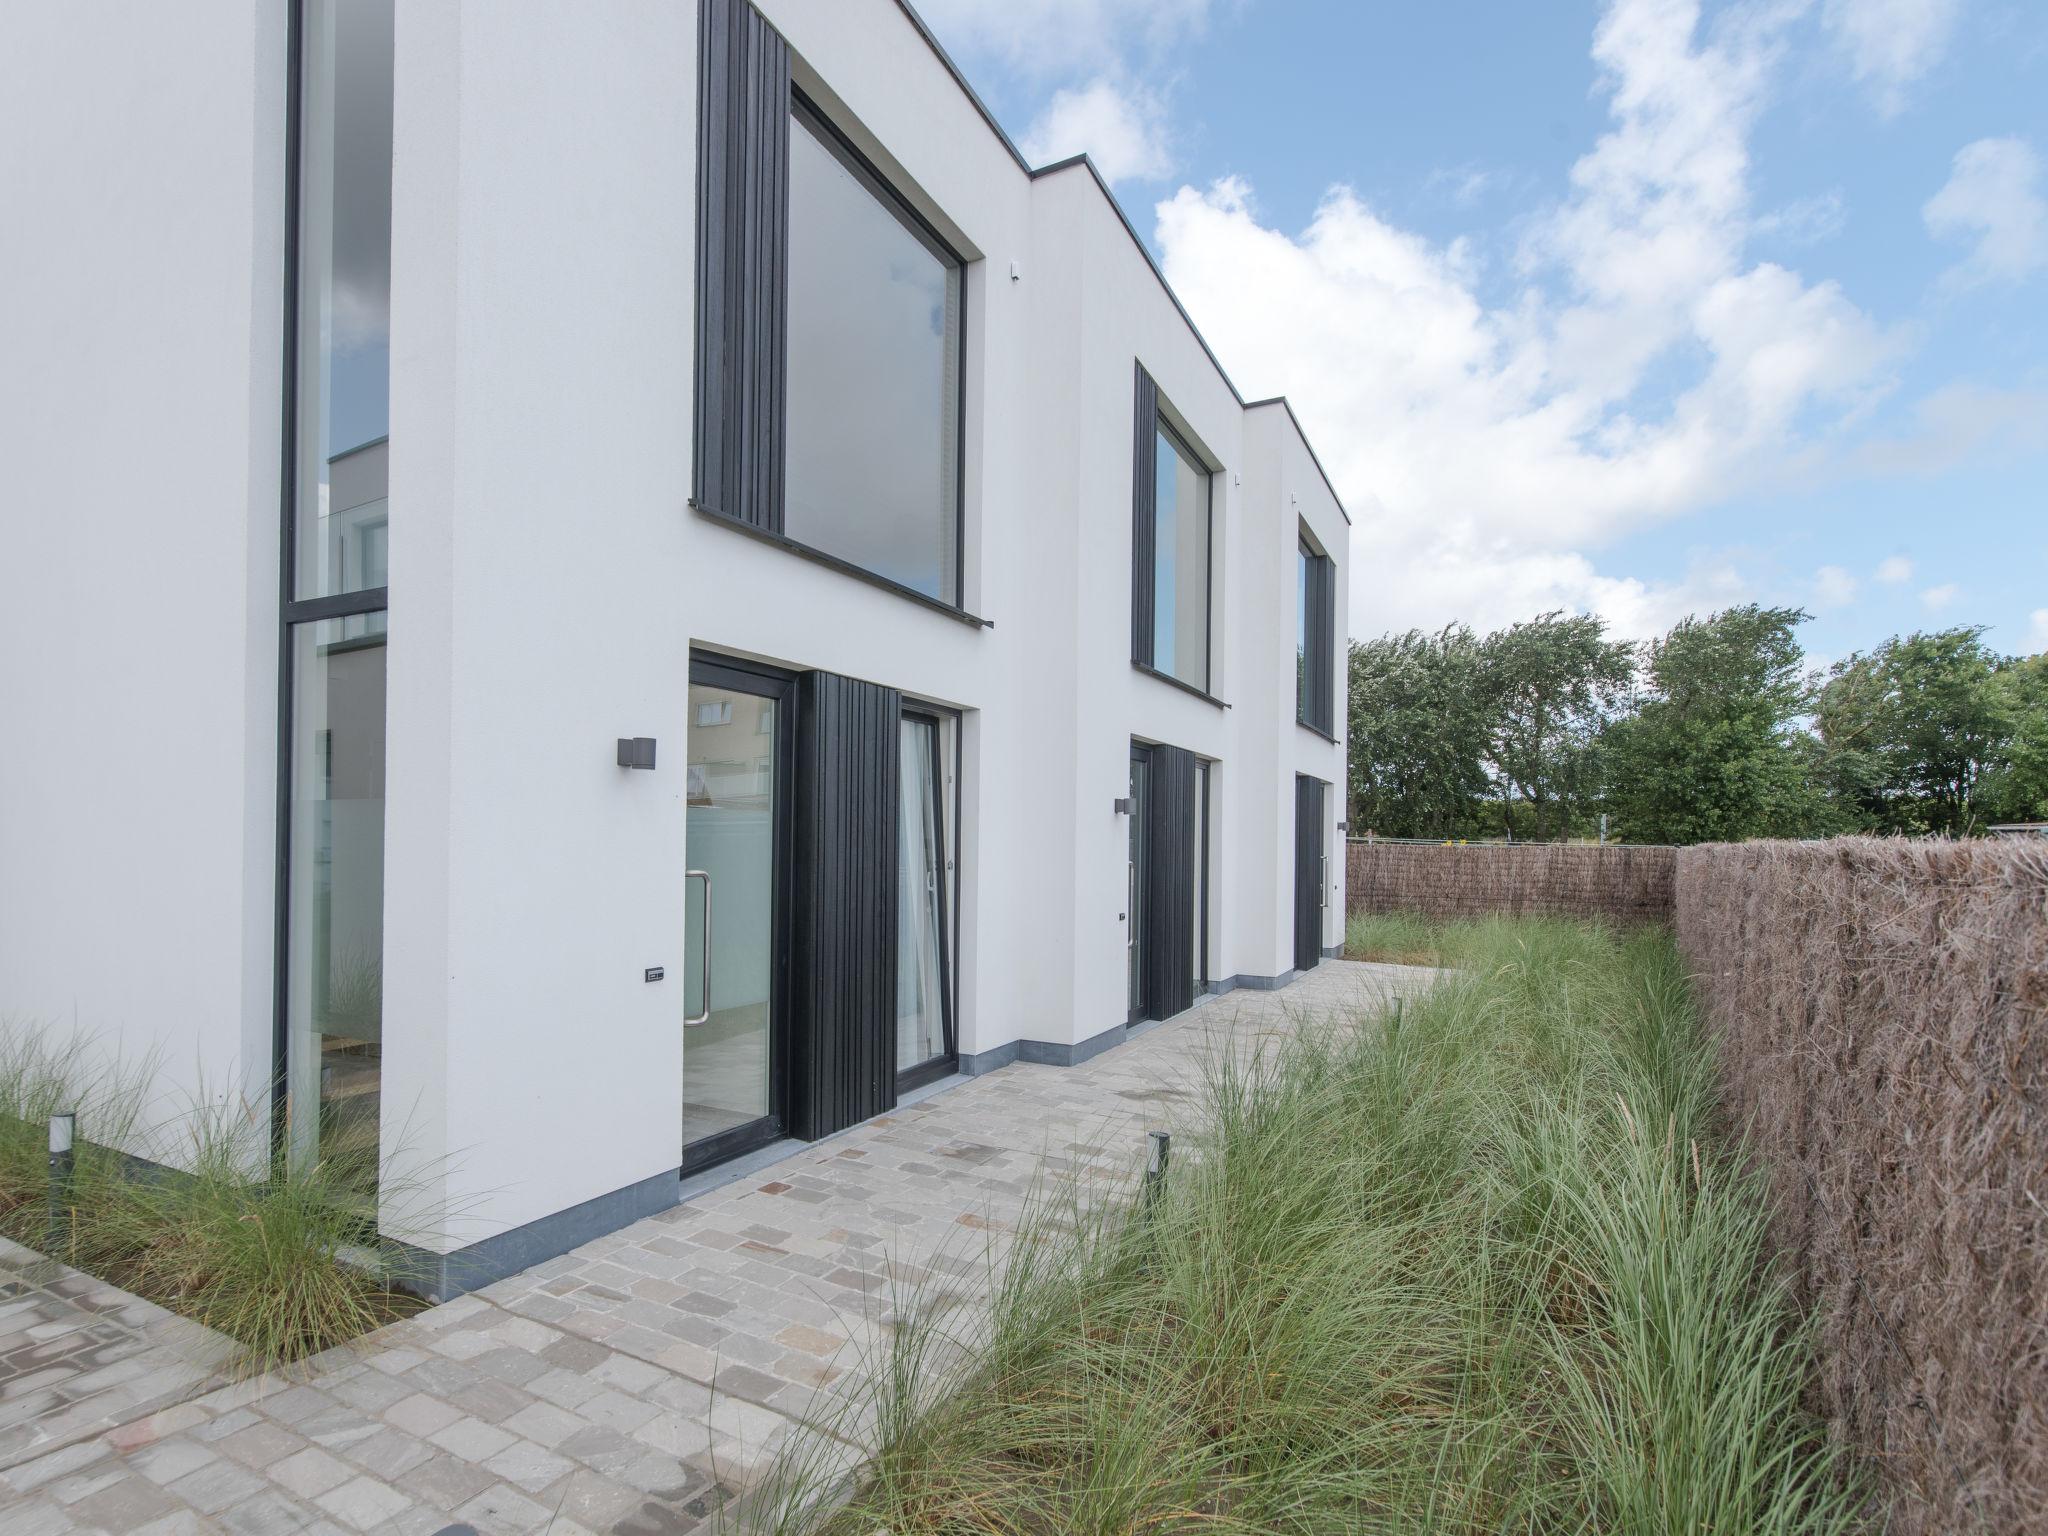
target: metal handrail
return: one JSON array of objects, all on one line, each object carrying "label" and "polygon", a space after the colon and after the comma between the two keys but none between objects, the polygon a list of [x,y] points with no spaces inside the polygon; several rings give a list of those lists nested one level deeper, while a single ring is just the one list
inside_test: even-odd
[{"label": "metal handrail", "polygon": [[712,977],[712,881],[708,870],[685,869],[685,878],[703,880],[703,903],[701,921],[701,963],[702,1013],[685,1017],[683,1022],[686,1027],[699,1026],[709,1021],[712,1005],[711,989]]}]

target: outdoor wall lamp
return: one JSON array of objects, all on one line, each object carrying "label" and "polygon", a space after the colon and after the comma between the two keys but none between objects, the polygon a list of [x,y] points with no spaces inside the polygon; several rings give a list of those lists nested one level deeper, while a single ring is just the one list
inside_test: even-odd
[{"label": "outdoor wall lamp", "polygon": [[1113,814],[1120,815],[1132,815],[1133,807],[1132,797],[1117,797],[1113,803]]},{"label": "outdoor wall lamp", "polygon": [[617,763],[621,768],[653,770],[656,765],[656,742],[653,737],[617,738]]}]

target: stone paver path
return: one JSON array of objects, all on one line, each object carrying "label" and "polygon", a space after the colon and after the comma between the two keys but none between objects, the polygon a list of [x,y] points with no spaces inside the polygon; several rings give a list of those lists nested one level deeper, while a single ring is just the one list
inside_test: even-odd
[{"label": "stone paver path", "polygon": [[0,1239],[0,1469],[9,1468],[77,1441],[91,1438],[219,1385],[231,1350],[212,1332],[94,1278],[69,1269],[5,1239]]},{"label": "stone paver path", "polygon": [[[771,1463],[820,1394],[846,1391],[903,1293],[926,1305],[977,1305],[992,1255],[1038,1183],[1074,1180],[1108,1192],[1134,1175],[1149,1127],[1186,1125],[1204,1052],[1221,1047],[1249,1050],[1310,1014],[1370,1007],[1429,985],[1431,971],[1330,961],[1284,991],[1218,997],[1075,1069],[1013,1065],[801,1150],[770,1168],[312,1362],[293,1377],[218,1386],[141,1313],[122,1318],[152,1365],[175,1358],[197,1373],[185,1386],[132,1373],[133,1412],[116,1408],[124,1345],[109,1335],[89,1347],[109,1352],[70,1380],[97,1388],[51,1407],[65,1429],[0,1460],[0,1531],[17,1536],[93,1531],[157,1535],[381,1532],[426,1536],[459,1521],[488,1536],[541,1531],[646,1536],[694,1531]],[[62,1367],[38,1380],[33,1349],[101,1322],[107,1298],[28,1287],[0,1291],[0,1330],[21,1319],[21,1369],[0,1378],[0,1404],[66,1390]]]}]

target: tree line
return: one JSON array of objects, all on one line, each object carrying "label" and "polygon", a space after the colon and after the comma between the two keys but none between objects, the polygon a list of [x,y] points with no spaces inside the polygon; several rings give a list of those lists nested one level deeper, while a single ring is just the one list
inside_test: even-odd
[{"label": "tree line", "polygon": [[1353,835],[1550,840],[1597,835],[1604,815],[1610,837],[1637,842],[1678,843],[1867,832],[1973,834],[1994,822],[2048,819],[2048,654],[2001,656],[1973,625],[1894,638],[1821,671],[1810,667],[1795,631],[1810,616],[1800,609],[1748,605],[1682,621],[1660,638],[1640,643],[1611,638],[1601,618],[1553,611],[1481,637],[1463,624],[1352,643],[1349,657],[1350,825]]}]

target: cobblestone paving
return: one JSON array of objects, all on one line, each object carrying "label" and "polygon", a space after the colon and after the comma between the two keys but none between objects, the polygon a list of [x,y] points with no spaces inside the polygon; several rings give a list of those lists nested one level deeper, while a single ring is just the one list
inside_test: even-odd
[{"label": "cobblestone paving", "polygon": [[81,1439],[90,1438],[217,1385],[229,1351],[213,1333],[151,1304],[0,1238],[0,1469],[8,1468]]},{"label": "cobblestone paving", "polygon": [[[11,1536],[304,1532],[430,1534],[459,1521],[487,1536],[543,1531],[648,1536],[695,1531],[771,1462],[820,1392],[844,1391],[885,1324],[898,1286],[914,1287],[922,1305],[975,1305],[992,1258],[1038,1182],[1072,1180],[1108,1190],[1136,1172],[1147,1128],[1186,1124],[1203,1053],[1220,1047],[1249,1051],[1307,1014],[1370,1006],[1429,985],[1430,971],[1330,961],[1280,993],[1229,993],[1074,1069],[1013,1065],[810,1147],[761,1172],[312,1362],[294,1376],[210,1388],[204,1377],[87,1426],[0,1462],[0,1530]],[[34,1330],[75,1317],[104,1318],[83,1296],[0,1290],[0,1330],[28,1317],[3,1360],[65,1335]],[[0,1375],[0,1403],[61,1388],[26,1356],[13,1376]],[[75,1384],[123,1364],[124,1356],[77,1372]]]}]

